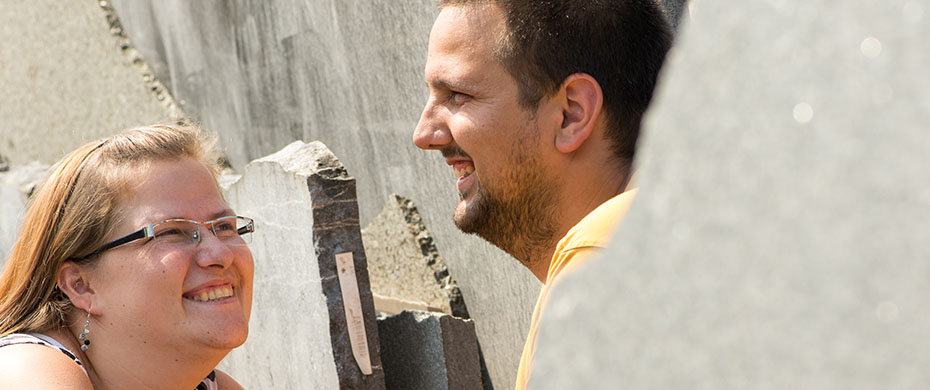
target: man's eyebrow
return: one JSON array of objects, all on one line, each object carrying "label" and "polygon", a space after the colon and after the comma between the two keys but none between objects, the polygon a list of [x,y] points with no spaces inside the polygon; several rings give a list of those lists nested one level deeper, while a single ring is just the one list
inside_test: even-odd
[{"label": "man's eyebrow", "polygon": [[478,88],[473,84],[462,80],[454,79],[440,79],[438,78],[427,82],[426,83],[428,87],[451,90],[464,91],[476,91]]}]

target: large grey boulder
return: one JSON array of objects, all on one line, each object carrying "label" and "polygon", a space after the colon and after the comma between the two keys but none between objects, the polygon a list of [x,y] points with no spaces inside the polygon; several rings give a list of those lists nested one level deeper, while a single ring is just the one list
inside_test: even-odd
[{"label": "large grey boulder", "polygon": [[613,238],[611,249],[554,287],[542,324],[531,384],[532,389],[596,388],[783,389],[920,389],[930,387],[930,307],[925,303],[930,290],[930,168],[930,76],[930,3],[915,1],[816,1],[748,0],[744,1],[702,0],[692,6],[690,23],[685,24],[664,74],[639,148],[640,193]]},{"label": "large grey boulder", "polygon": [[[280,151],[249,164],[240,178],[229,186],[225,193],[230,204],[237,212],[256,219],[256,231],[251,247],[256,266],[250,336],[245,344],[231,353],[220,365],[250,389],[290,389],[307,388],[384,389],[384,373],[380,360],[378,332],[359,226],[354,181],[336,157],[322,144],[296,141]],[[338,261],[349,252],[353,260],[346,263]]]}]

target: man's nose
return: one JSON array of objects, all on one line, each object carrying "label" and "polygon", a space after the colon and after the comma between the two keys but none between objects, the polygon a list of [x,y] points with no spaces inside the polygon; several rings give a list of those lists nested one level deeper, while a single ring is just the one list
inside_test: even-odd
[{"label": "man's nose", "polygon": [[452,136],[444,119],[443,107],[436,104],[433,98],[431,97],[424,108],[413,135],[413,141],[416,146],[425,150],[436,150],[444,147],[452,142]]}]

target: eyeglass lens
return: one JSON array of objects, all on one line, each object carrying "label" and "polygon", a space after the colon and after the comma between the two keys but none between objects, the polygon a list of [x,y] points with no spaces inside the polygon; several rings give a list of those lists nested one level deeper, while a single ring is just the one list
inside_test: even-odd
[{"label": "eyeglass lens", "polygon": [[251,222],[243,218],[231,216],[201,223],[185,220],[168,220],[153,226],[153,236],[155,241],[161,244],[177,245],[179,244],[198,243],[201,239],[200,225],[204,225],[209,230],[219,239],[227,245],[233,246],[246,245],[251,241]]}]

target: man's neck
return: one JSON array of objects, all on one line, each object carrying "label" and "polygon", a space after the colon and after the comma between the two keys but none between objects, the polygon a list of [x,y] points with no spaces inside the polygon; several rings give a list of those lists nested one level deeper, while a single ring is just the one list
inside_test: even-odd
[{"label": "man's neck", "polygon": [[626,190],[630,176],[629,169],[624,169],[620,174],[597,176],[595,180],[571,180],[564,186],[561,219],[558,231],[553,240],[547,246],[524,250],[518,258],[543,284],[547,283],[548,274],[556,248],[563,237],[588,214],[605,202]]}]

